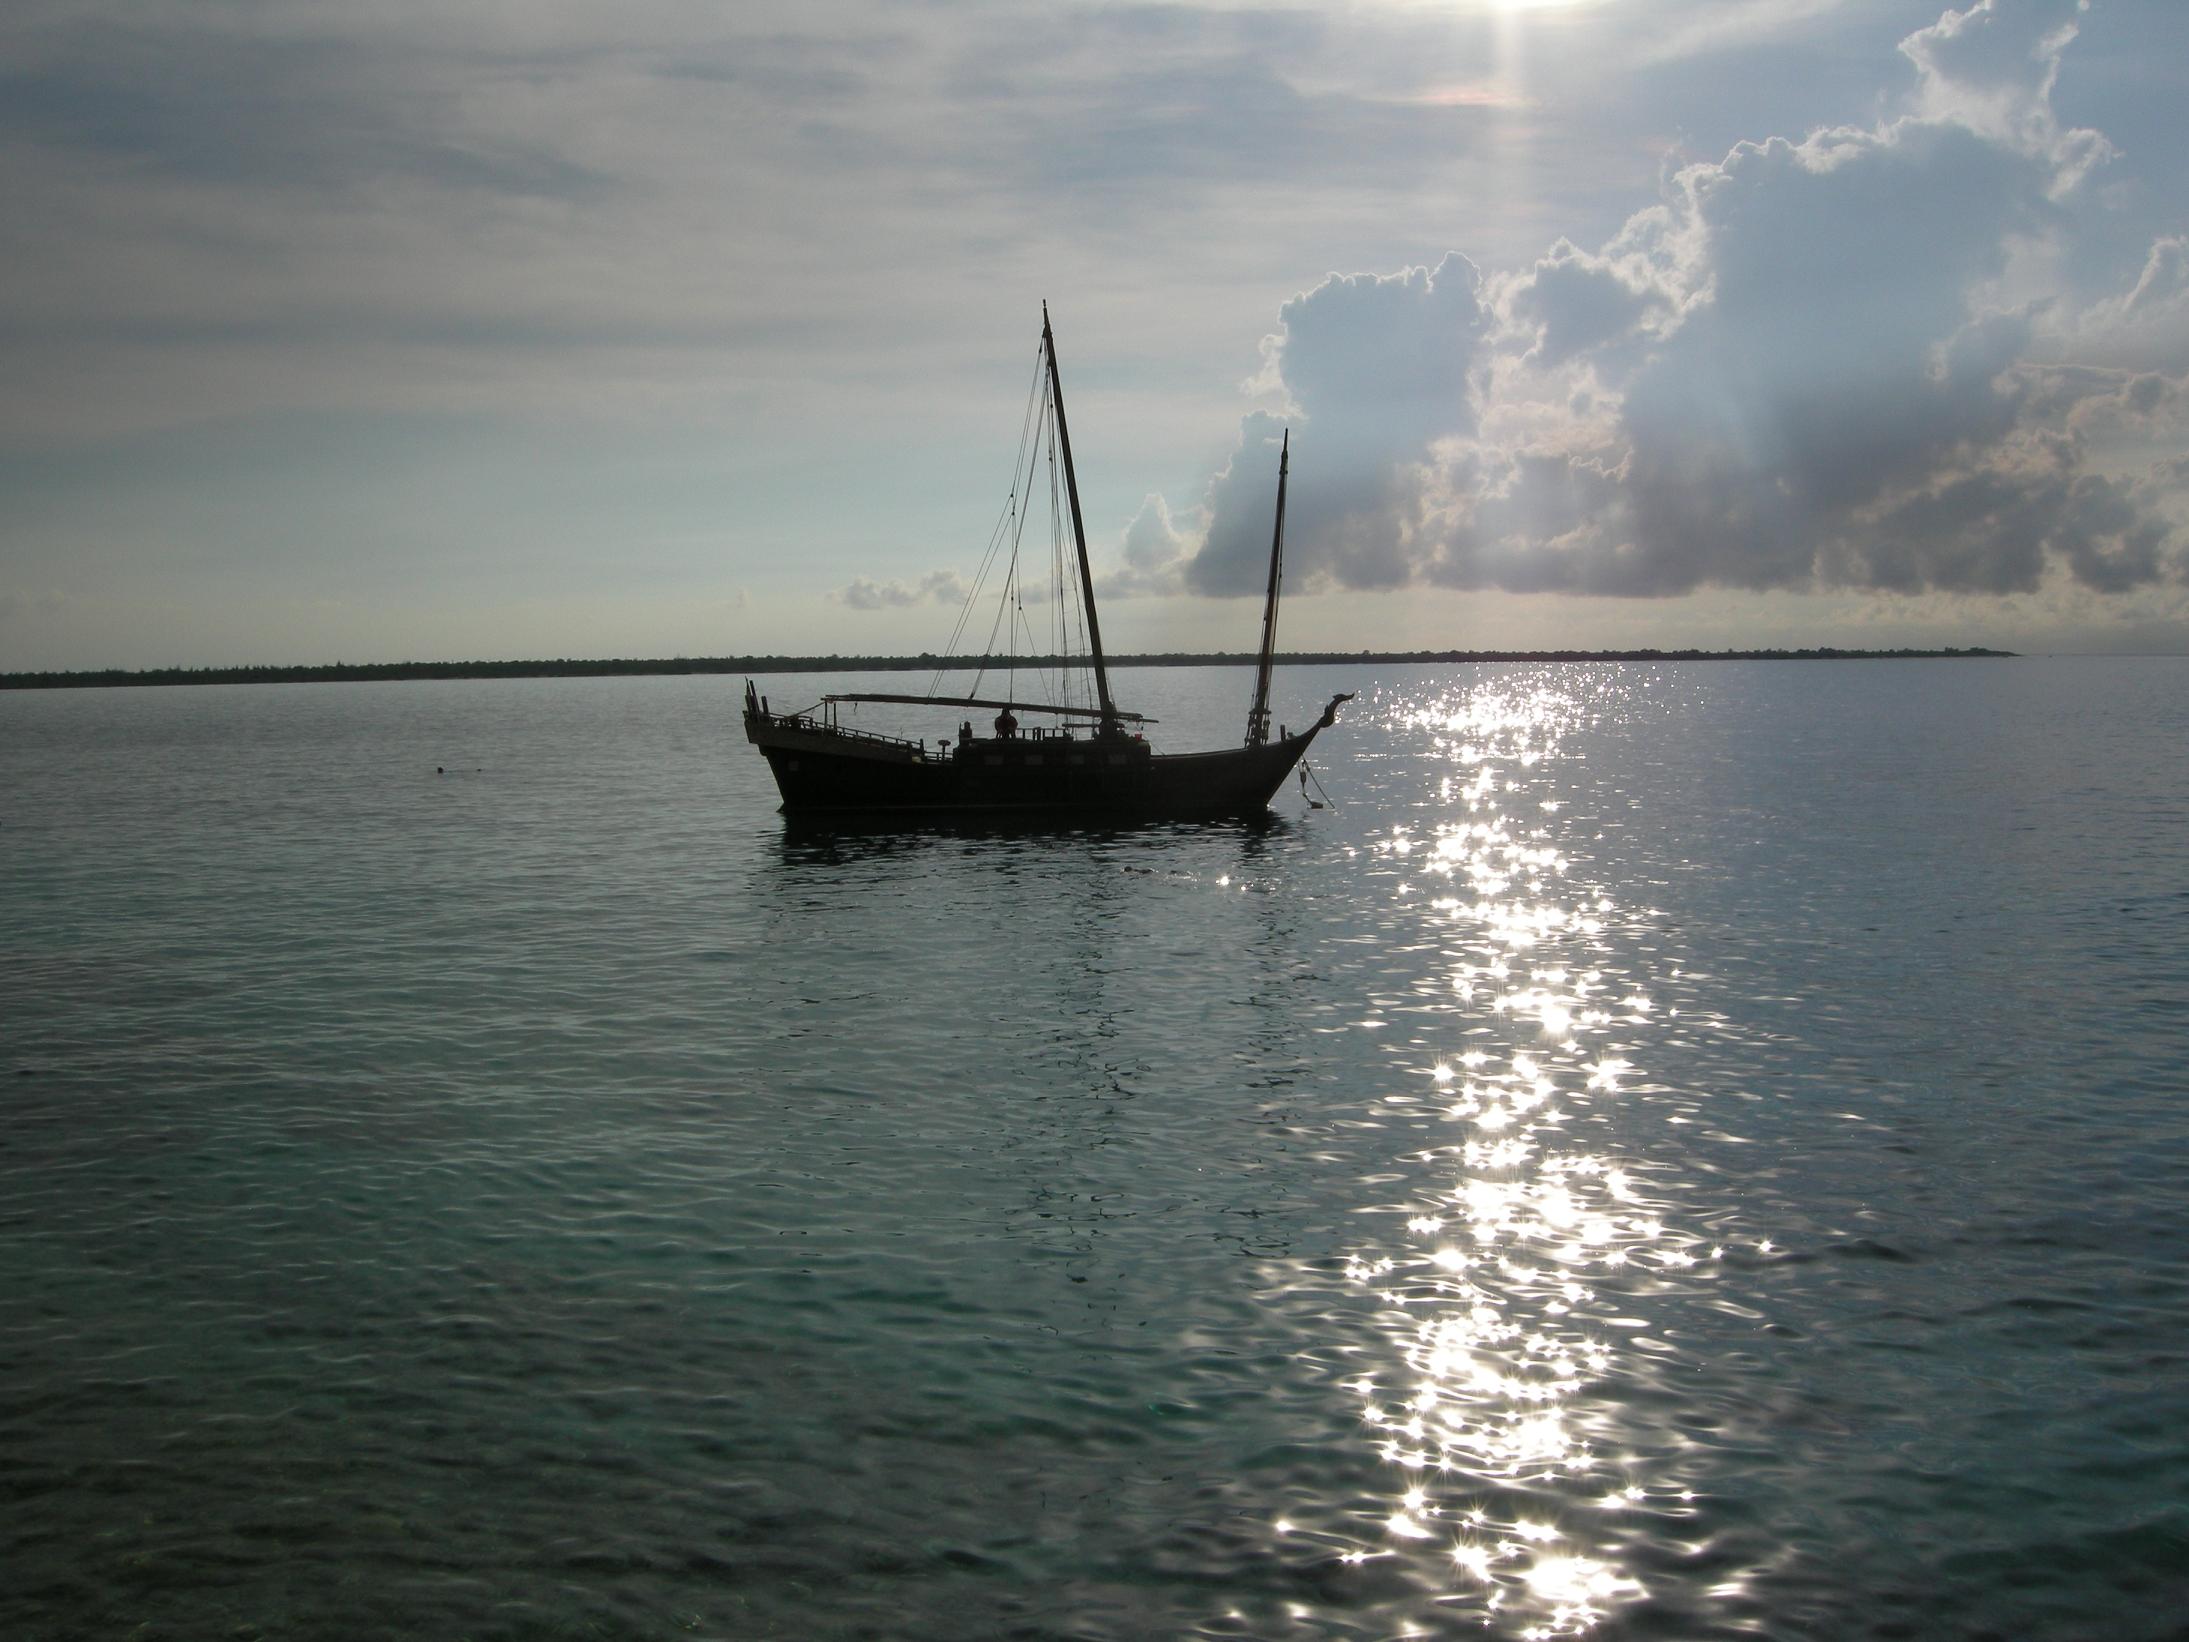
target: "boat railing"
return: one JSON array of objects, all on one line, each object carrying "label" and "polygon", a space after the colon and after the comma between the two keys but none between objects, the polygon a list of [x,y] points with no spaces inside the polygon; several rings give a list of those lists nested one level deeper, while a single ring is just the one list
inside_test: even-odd
[{"label": "boat railing", "polygon": [[839,723],[807,713],[781,713],[767,712],[763,716],[776,727],[823,735],[842,740],[907,749],[916,757],[924,759],[936,756],[922,740],[845,727]]}]

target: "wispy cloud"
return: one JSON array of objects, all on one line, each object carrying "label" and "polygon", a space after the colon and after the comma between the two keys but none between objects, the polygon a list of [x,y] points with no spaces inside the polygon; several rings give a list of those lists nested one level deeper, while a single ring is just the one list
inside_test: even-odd
[{"label": "wispy cloud", "polygon": [[937,570],[913,582],[899,581],[880,582],[861,575],[830,596],[834,601],[852,610],[869,611],[933,604],[951,605],[964,602],[966,587],[954,571]]},{"label": "wispy cloud", "polygon": [[1641,47],[1641,61],[1669,62],[1781,38],[1792,28],[1846,8],[1846,0],[1708,0],[1673,16],[1671,24]]}]

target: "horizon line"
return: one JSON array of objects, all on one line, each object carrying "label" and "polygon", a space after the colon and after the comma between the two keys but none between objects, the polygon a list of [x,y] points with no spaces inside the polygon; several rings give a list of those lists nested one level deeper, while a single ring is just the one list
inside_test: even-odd
[{"label": "horizon line", "polygon": [[[921,655],[751,655],[708,657],[414,661],[364,663],[236,664],[0,672],[0,689],[84,688],[239,683],[369,682],[432,679],[907,671],[959,672],[1085,665],[1084,657],[1028,656],[1000,664],[992,660]],[[2018,659],[2020,653],[1983,647],[1906,647],[1879,649],[1816,646],[1702,649],[1399,651],[1280,651],[1273,659],[1282,665],[1417,665],[1621,663],[1720,660]],[[1142,652],[1106,658],[1112,667],[1255,665],[1259,657],[1247,651]]]}]

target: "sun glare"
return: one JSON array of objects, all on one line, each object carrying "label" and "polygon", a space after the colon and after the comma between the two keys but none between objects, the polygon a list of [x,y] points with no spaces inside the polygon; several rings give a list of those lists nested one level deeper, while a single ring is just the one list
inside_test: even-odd
[{"label": "sun glare", "polygon": [[1663,1349],[1638,1315],[1648,1302],[1708,1280],[1712,1250],[1681,1224],[1674,1180],[1622,1153],[1620,1113],[1651,1096],[1649,970],[1628,970],[1605,929],[1624,915],[1616,899],[1586,880],[1588,855],[1567,855],[1573,831],[1540,801],[1574,779],[1562,744],[1593,710],[1567,689],[1488,686],[1429,701],[1410,716],[1427,755],[1448,761],[1443,817],[1414,816],[1370,844],[1393,884],[1449,953],[1450,972],[1425,989],[1452,1036],[1422,1030],[1379,1110],[1425,1137],[1410,1184],[1393,1202],[1395,1230],[1349,1255],[1345,1274],[1384,1310],[1387,1355],[1341,1382],[1355,1397],[1363,1442],[1389,1468],[1382,1511],[1362,1514],[1347,1554],[1435,1566],[1443,1607],[1527,1639],[1578,1638],[1647,1594],[1620,1518],[1671,1487],[1614,1389]]}]

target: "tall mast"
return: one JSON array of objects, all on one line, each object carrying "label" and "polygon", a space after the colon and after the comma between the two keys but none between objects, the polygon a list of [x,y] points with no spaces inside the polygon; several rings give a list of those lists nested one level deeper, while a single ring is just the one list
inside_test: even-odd
[{"label": "tall mast", "polygon": [[1109,690],[1097,616],[1091,573],[1052,332],[1045,302],[1043,304],[1043,339],[1059,444],[1062,449],[1066,486],[1076,544],[1093,673],[1100,705],[1100,732],[1107,736],[1117,728],[1117,714]]},{"label": "tall mast", "polygon": [[1248,720],[1247,745],[1254,746],[1267,742],[1270,716],[1268,702],[1273,662],[1275,632],[1280,590],[1281,566],[1289,453],[1289,432],[1287,428],[1281,448],[1279,488],[1255,693]]}]

